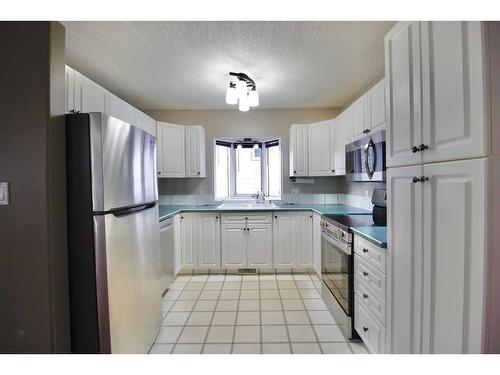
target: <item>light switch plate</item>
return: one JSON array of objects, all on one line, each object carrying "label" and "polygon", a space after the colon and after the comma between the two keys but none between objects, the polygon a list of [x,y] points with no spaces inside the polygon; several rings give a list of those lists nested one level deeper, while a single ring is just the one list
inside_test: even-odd
[{"label": "light switch plate", "polygon": [[0,182],[0,205],[8,205],[9,203],[9,191],[8,182]]}]

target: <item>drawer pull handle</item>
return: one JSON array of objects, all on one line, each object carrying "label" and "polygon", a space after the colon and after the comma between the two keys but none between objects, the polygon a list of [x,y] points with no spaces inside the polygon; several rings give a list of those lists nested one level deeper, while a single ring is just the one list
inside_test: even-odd
[{"label": "drawer pull handle", "polygon": [[363,248],[363,251],[364,253],[368,253],[369,250],[365,248]]},{"label": "drawer pull handle", "polygon": [[363,327],[363,331],[366,332],[369,330],[368,327]]},{"label": "drawer pull handle", "polygon": [[368,276],[368,272],[363,272],[363,276],[366,276],[364,277]]},{"label": "drawer pull handle", "polygon": [[363,298],[366,299],[368,298],[368,295],[367,294],[363,294]]}]

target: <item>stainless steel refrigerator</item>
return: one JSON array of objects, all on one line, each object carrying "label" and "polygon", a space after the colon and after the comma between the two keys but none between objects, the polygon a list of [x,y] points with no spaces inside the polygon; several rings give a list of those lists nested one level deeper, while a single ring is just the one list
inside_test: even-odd
[{"label": "stainless steel refrigerator", "polygon": [[162,321],[160,258],[158,221],[156,162],[156,141],[155,137],[127,123],[101,113],[66,114],[67,186],[71,335],[72,351],[76,353],[147,353],[155,339]]}]

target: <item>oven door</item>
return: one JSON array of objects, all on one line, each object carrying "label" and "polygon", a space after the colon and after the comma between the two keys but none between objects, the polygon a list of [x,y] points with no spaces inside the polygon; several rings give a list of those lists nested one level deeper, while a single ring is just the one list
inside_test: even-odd
[{"label": "oven door", "polygon": [[334,317],[339,327],[346,338],[351,339],[357,338],[357,334],[353,328],[354,291],[354,283],[352,245],[337,238],[323,229],[322,231],[321,248],[321,258],[322,284],[321,292],[323,300]]}]

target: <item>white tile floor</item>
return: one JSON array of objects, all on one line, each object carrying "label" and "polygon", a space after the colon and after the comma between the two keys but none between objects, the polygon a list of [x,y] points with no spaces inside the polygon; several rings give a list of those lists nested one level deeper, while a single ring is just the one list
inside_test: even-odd
[{"label": "white tile floor", "polygon": [[298,274],[229,275],[184,275],[178,276],[163,300],[164,321],[155,343],[150,352],[155,354],[208,353],[214,354],[247,353],[281,354],[293,353],[358,354],[367,353],[363,343],[346,341],[320,296],[320,281],[316,275]]}]

